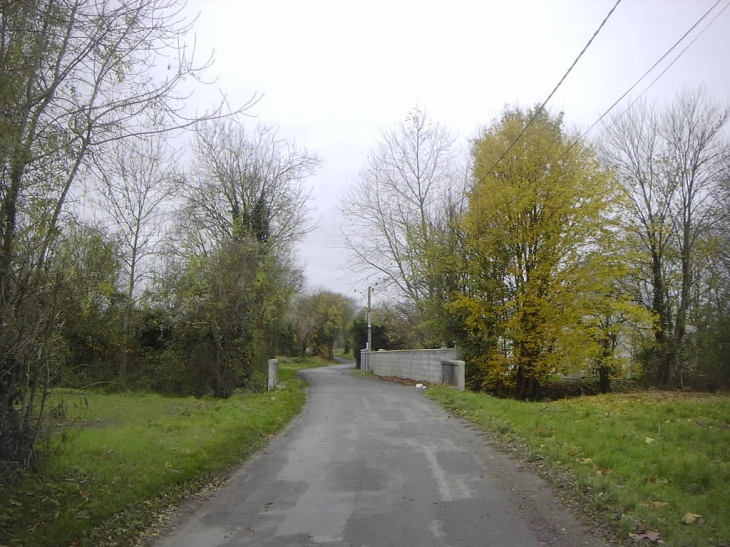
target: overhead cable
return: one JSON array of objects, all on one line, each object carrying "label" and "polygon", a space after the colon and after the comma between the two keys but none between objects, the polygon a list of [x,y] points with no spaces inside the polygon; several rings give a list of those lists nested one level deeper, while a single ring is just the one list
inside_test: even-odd
[{"label": "overhead cable", "polygon": [[611,16],[622,0],[617,0],[614,5],[605,17],[597,29],[563,76],[544,102],[540,106],[525,126],[517,137],[486,173],[492,172],[521,138],[529,127],[544,110],[546,105],[556,92],[576,65]]},{"label": "overhead cable", "polygon": [[[579,137],[562,153],[561,158],[567,154],[576,144],[585,138],[590,131],[597,125],[643,80],[712,12],[723,0],[717,0],[671,47],[670,47],[626,92],[625,92]],[[730,3],[728,3],[677,56],[642,93],[639,98],[651,88],[656,82],[684,53],[719,16],[726,10]],[[621,115],[625,114],[638,99],[638,97]]]},{"label": "overhead cable", "polygon": [[[611,124],[611,125],[630,110],[648,91],[676,62],[697,40],[730,6],[730,2],[729,1],[687,45],[662,71],[631,103]],[[599,118],[599,120],[590,127],[588,131],[594,127],[603,118]]]}]

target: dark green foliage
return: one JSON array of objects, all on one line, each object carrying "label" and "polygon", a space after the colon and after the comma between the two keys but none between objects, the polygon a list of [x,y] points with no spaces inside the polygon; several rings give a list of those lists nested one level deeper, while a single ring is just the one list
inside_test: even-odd
[{"label": "dark green foliage", "polygon": [[353,303],[348,297],[325,289],[318,289],[312,292],[300,294],[296,300],[291,326],[297,353],[301,357],[306,356],[308,352],[312,355],[319,356],[326,360],[334,359],[333,351],[334,345],[343,334],[353,314]]},{"label": "dark green foliage", "polygon": [[[171,311],[170,331],[155,343],[162,351],[154,358],[165,381],[158,389],[163,392],[199,395],[209,394],[219,397],[228,397],[236,390],[252,382],[258,370],[263,372],[267,359],[274,356],[276,339],[270,333],[276,331],[290,292],[276,259],[266,254],[258,242],[248,240],[230,244],[207,257],[194,259],[182,274],[169,281],[173,287],[173,298],[166,303]],[[147,347],[148,355],[154,353],[153,348]],[[147,337],[154,336],[154,332],[147,331]]]},{"label": "dark green foliage", "polygon": [[[380,349],[387,350],[409,349],[408,344],[401,338],[394,336],[393,331],[386,325],[378,321],[371,321],[371,334],[373,350],[376,351]],[[360,354],[361,350],[365,349],[367,344],[367,322],[363,317],[358,317],[350,324],[350,331],[351,341],[357,366],[360,367]]]},{"label": "dark green foliage", "polygon": [[289,269],[259,241],[248,238],[221,248],[206,257],[192,257],[185,268],[173,270],[148,294],[141,307],[134,307],[131,317],[131,338],[126,346],[127,369],[123,379],[118,376],[118,361],[123,342],[120,328],[126,299],[113,287],[118,265],[104,251],[102,234],[91,231],[83,242],[75,247],[77,267],[69,269],[69,279],[62,292],[65,360],[59,380],[62,385],[77,387],[100,385],[109,390],[138,389],[173,395],[229,397],[237,389],[259,383],[268,359],[274,357],[279,340],[279,326],[292,291],[289,282]]},{"label": "dark green foliage", "polygon": [[700,376],[696,380],[697,387],[711,391],[730,389],[730,324],[718,325],[713,330],[701,331],[697,334],[698,368]]},{"label": "dark green foliage", "polygon": [[292,322],[290,320],[282,323],[279,329],[275,334],[276,338],[276,355],[279,355],[287,357],[293,357],[299,355],[299,347],[296,330]]},{"label": "dark green foliage", "polygon": [[18,468],[22,466],[27,455],[31,453],[33,446],[33,429],[21,423],[20,414],[14,407],[2,405],[0,409],[0,460],[0,485],[10,482]]},{"label": "dark green foliage", "polygon": [[252,214],[252,217],[249,221],[251,234],[261,243],[266,243],[270,237],[271,233],[270,217],[271,213],[266,197],[266,192],[262,192],[256,201]]},{"label": "dark green foliage", "polygon": [[116,380],[118,356],[123,346],[123,339],[119,327],[124,309],[127,304],[126,297],[118,288],[121,267],[115,249],[116,243],[101,227],[71,224],[66,227],[58,245],[58,260],[63,280],[58,291],[61,331],[66,351],[60,379],[64,384],[82,387],[91,384]]}]

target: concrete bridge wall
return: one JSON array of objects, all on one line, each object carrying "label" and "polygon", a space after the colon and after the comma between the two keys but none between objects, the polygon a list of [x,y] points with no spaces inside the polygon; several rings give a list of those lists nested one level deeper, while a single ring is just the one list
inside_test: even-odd
[{"label": "concrete bridge wall", "polygon": [[462,361],[457,361],[457,348],[445,348],[443,349],[402,350],[389,351],[361,352],[361,367],[363,371],[370,372],[380,376],[390,376],[437,384],[443,383],[444,374],[443,370],[445,361],[452,362],[457,368],[453,384],[464,390],[464,365]]}]

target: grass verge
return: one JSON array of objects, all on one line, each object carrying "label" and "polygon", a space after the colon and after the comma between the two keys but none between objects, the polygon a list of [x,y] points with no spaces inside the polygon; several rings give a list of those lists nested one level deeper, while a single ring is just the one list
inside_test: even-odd
[{"label": "grass verge", "polygon": [[185,398],[168,398],[153,394],[109,394],[58,389],[52,394],[56,401],[63,399],[67,413],[58,434],[67,438],[41,474],[23,477],[8,491],[4,492],[0,504],[0,545],[44,547],[49,546],[129,546],[167,508],[206,486],[218,481],[264,445],[271,436],[282,429],[301,409],[305,401],[303,385],[296,375],[298,369],[322,366],[322,361],[281,359],[279,379],[285,387],[268,393],[242,393],[225,400]]},{"label": "grass verge", "polygon": [[354,353],[353,350],[348,351],[350,352],[345,353],[344,348],[335,348],[334,353],[335,356],[341,358],[353,361],[355,361]]},{"label": "grass verge", "polygon": [[654,392],[586,397],[546,403],[526,403],[455,390],[441,386],[432,386],[426,394],[456,414],[470,420],[514,450],[569,496],[579,498],[583,505],[621,540],[627,543],[637,541],[647,545],[661,541],[668,547],[726,547],[730,542],[730,395],[691,394]]}]

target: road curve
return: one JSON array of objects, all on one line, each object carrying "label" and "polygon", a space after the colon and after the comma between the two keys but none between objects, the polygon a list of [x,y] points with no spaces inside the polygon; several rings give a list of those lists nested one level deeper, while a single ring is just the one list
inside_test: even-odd
[{"label": "road curve", "polygon": [[229,482],[157,543],[156,547],[304,546],[422,546],[567,547],[607,545],[586,530],[558,504],[547,485],[494,448],[491,442],[426,398],[414,388],[358,375],[349,364],[304,371],[310,386],[306,410],[286,432],[272,441],[267,450],[241,469]]}]

